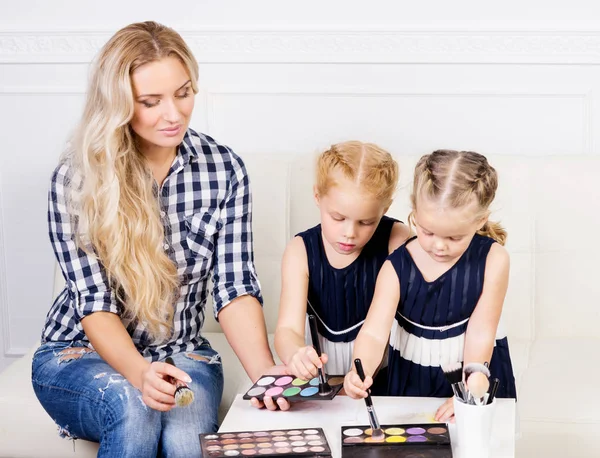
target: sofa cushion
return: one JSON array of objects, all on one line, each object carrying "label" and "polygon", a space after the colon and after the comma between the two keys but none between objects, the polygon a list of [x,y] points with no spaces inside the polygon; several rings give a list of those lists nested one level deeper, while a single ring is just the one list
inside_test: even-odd
[{"label": "sofa cushion", "polygon": [[37,400],[31,382],[31,361],[37,345],[28,354],[12,363],[7,369],[0,374],[0,424],[0,457],[6,458],[33,457],[63,458],[67,456],[90,458],[97,456],[98,444],[82,440],[70,441],[59,437],[56,425]]},{"label": "sofa cushion", "polygon": [[596,352],[599,340],[592,338],[553,338],[551,339],[536,339],[532,345],[529,358],[529,364],[525,371],[519,394],[520,413],[522,421],[574,424],[598,424],[597,416],[600,409],[600,399],[595,394],[595,385],[600,376],[600,368],[597,363],[598,358]]}]

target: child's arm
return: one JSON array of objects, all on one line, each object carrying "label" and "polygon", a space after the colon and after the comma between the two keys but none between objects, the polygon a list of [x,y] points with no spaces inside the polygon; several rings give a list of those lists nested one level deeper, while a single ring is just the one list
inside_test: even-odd
[{"label": "child's arm", "polygon": [[356,339],[353,354],[353,359],[360,358],[366,375],[365,382],[361,381],[354,367],[346,376],[344,386],[346,394],[353,398],[363,398],[367,396],[366,390],[372,383],[372,376],[381,362],[385,349],[388,344],[390,332],[400,298],[400,290],[398,277],[390,261],[386,261],[379,272],[373,299],[366,319]]},{"label": "child's arm", "polygon": [[496,333],[508,285],[509,271],[510,262],[508,253],[505,248],[498,243],[494,243],[491,248],[486,261],[483,290],[481,296],[469,321],[466,333],[464,356],[464,363],[477,362],[482,363],[490,361],[492,355]]},{"label": "child's arm", "polygon": [[309,278],[308,273],[308,264],[305,245],[301,237],[295,237],[287,246],[283,256],[282,265],[282,283],[278,321],[275,333],[275,348],[282,361],[295,376],[307,379],[314,377],[317,373],[317,368],[327,361],[327,357],[323,354],[321,360],[312,346],[305,346],[305,325],[307,305],[308,285]]}]

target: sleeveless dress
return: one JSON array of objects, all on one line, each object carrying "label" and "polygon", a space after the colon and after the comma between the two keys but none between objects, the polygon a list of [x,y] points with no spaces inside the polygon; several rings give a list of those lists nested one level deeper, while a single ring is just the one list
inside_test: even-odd
[{"label": "sleeveless dress", "polygon": [[[388,256],[389,240],[393,225],[398,220],[383,216],[372,237],[355,260],[349,265],[340,269],[332,267],[327,258],[322,238],[321,224],[297,235],[303,239],[307,254],[309,279],[307,313],[316,315],[318,332],[322,351],[330,357],[325,369],[329,375],[345,375],[351,368],[354,342],[366,317],[373,297],[377,275]],[[305,337],[307,345],[312,345],[307,318]],[[375,379],[385,384],[388,380],[381,370]],[[373,391],[378,391],[374,384]]]},{"label": "sleeveless dress", "polygon": [[[388,256],[398,276],[400,285],[400,299],[390,337],[388,356],[388,394],[394,396],[453,397],[453,392],[442,371],[441,364],[463,361],[465,335],[469,319],[481,295],[483,288],[486,259],[494,240],[488,237],[476,234],[465,252],[449,270],[432,282],[426,282],[407,249],[407,244],[417,237],[413,237]],[[497,398],[516,398],[516,388],[507,339],[499,325],[490,365],[491,376],[500,379]]]}]

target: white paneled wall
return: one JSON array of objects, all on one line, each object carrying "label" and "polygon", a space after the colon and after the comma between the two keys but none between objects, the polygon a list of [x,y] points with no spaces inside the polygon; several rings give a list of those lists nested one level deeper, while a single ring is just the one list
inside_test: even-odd
[{"label": "white paneled wall", "polygon": [[[568,9],[559,2],[506,2],[501,12],[483,8],[480,2],[441,3],[439,8],[399,5],[394,2],[374,2],[367,12],[340,2],[304,2],[285,11],[280,2],[177,2],[166,12],[161,1],[137,2],[55,3],[28,0],[20,3],[0,1],[0,296],[0,369],[27,350],[37,340],[51,300],[54,259],[47,236],[46,197],[50,174],[81,109],[88,65],[95,52],[117,28],[135,20],[155,19],[179,29],[190,44],[201,64],[201,88],[191,126],[233,147],[242,156],[267,153],[289,154],[312,153],[336,141],[352,138],[376,142],[399,155],[417,156],[436,148],[471,149],[494,155],[598,154],[600,127],[594,115],[600,108],[600,20],[600,7],[591,2],[569,2]],[[529,177],[512,176],[503,181],[500,193],[510,205],[528,207],[518,199],[518,189]],[[513,263],[527,263],[531,232],[511,236]],[[550,231],[540,243],[549,244],[556,233]],[[549,321],[540,324],[550,330],[559,324]],[[256,263],[278,263],[271,256]],[[269,209],[261,207],[261,219],[267,218]],[[575,173],[573,183],[564,183],[565,187],[578,185]],[[527,336],[528,328],[517,332]],[[276,293],[267,300],[277,301]]]}]

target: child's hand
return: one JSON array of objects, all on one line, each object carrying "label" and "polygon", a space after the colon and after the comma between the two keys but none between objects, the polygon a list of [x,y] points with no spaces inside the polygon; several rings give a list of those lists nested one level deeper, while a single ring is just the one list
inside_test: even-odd
[{"label": "child's hand", "polygon": [[441,422],[447,422],[454,423],[455,419],[454,414],[454,406],[453,399],[455,398],[450,398],[441,405],[436,412],[435,416],[435,420]]},{"label": "child's hand", "polygon": [[298,349],[298,351],[293,355],[288,364],[288,372],[304,380],[309,380],[318,375],[318,369],[323,367],[323,365],[327,362],[328,358],[326,354],[323,352],[320,359],[313,346],[306,346]]},{"label": "child's hand", "polygon": [[355,370],[351,370],[345,377],[344,382],[344,390],[347,395],[352,398],[355,399],[365,398],[367,395],[367,389],[372,385],[373,381],[372,377],[367,375],[363,383]]},{"label": "child's hand", "polygon": [[[254,397],[250,400],[250,404],[254,407],[260,409],[265,408],[272,411],[276,410],[280,410],[284,411],[289,410],[291,406],[289,402],[281,396],[275,400],[271,397],[267,396],[264,396],[263,401],[259,401],[258,399]],[[289,374],[286,366],[276,365],[265,371],[265,375],[287,375]]]}]

